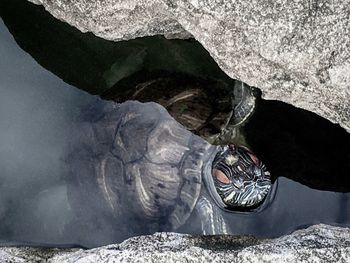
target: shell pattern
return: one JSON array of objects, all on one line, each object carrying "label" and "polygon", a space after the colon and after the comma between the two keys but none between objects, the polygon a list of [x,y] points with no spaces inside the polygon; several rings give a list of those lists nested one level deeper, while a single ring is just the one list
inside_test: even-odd
[{"label": "shell pattern", "polygon": [[[90,201],[84,202],[90,207],[91,213],[102,210],[102,206],[104,212],[116,218],[116,222],[131,222],[136,219],[141,220],[151,231],[171,231],[184,224],[194,208],[201,190],[201,176],[203,161],[212,146],[200,137],[194,135],[173,119],[163,107],[155,103],[142,103],[134,101],[128,101],[118,105],[111,102],[103,102],[97,111],[99,116],[93,120],[89,119],[80,125],[79,131],[80,137],[73,149],[72,157],[70,161],[76,187],[85,187],[90,193],[82,197],[72,193],[75,189],[71,187],[71,199],[74,207],[82,207],[80,198],[85,198]],[[94,208],[94,200],[101,200]]]}]

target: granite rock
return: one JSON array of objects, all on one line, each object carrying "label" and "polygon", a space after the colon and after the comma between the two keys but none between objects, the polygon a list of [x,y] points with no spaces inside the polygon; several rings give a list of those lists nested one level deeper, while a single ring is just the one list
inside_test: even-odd
[{"label": "granite rock", "polygon": [[350,228],[344,228],[325,225],[316,225],[305,229],[296,231],[289,235],[274,239],[259,240],[250,236],[194,236],[172,233],[157,233],[153,235],[134,237],[121,243],[88,250],[78,249],[53,249],[4,247],[0,249],[0,258],[1,262],[73,262],[79,263],[98,262],[220,262],[323,262],[350,262]]},{"label": "granite rock", "polygon": [[102,38],[117,41],[152,35],[161,34],[171,38],[177,37],[182,38],[194,37],[206,48],[219,65],[229,76],[261,89],[265,99],[279,100],[316,113],[340,125],[350,132],[350,0],[317,0],[303,1],[281,0],[274,1],[242,0],[231,1],[215,0],[124,0],[78,0],[74,1],[62,0],[53,1],[47,0],[28,0],[34,3],[41,4],[55,17],[72,25],[84,32],[91,32]]}]

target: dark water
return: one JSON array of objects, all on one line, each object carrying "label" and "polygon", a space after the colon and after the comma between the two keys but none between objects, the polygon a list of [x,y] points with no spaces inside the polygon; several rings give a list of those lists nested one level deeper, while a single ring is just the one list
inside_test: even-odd
[{"label": "dark water", "polygon": [[[110,98],[118,96],[121,87],[112,82],[100,81],[103,69],[110,67],[112,63],[108,65],[94,64],[95,69],[86,69],[83,75],[74,74],[77,65],[67,58],[72,63],[64,64],[66,54],[55,57],[47,56],[53,60],[38,57],[36,53],[29,55],[19,47],[1,20],[0,27],[0,221],[0,240],[5,244],[33,244],[51,246],[62,246],[79,245],[91,247],[120,241],[128,235],[150,233],[158,229],[143,229],[140,221],[138,226],[116,224],[109,219],[103,220],[104,214],[97,209],[93,228],[78,223],[75,209],[70,204],[67,192],[67,169],[66,162],[69,151],[69,143],[75,124],[81,120],[81,111],[99,101],[97,97],[81,90],[86,90],[94,94],[99,93]],[[262,211],[256,213],[222,212],[232,234],[252,234],[264,237],[278,236],[315,223],[324,223],[350,226],[350,158],[348,148],[350,144],[349,134],[339,127],[313,114],[279,102],[271,102],[260,100],[257,111],[244,129],[247,142],[266,164],[274,178],[275,194],[270,196]],[[198,214],[194,213],[179,231],[190,233],[200,233]],[[126,79],[128,84],[139,81],[140,70],[132,71],[121,79]],[[206,71],[202,69],[193,71],[190,65],[184,74],[202,77]],[[158,75],[176,71],[173,66],[163,66],[156,70]],[[128,49],[128,41],[122,44],[130,57],[140,52]],[[46,50],[36,50],[42,53],[54,54],[57,49],[51,49],[49,45]],[[31,56],[35,57],[40,64],[47,65],[56,75],[48,71],[37,63]],[[33,39],[27,50],[29,52],[37,45]],[[218,72],[220,81],[231,82]],[[64,83],[57,75],[79,88]],[[69,50],[72,55],[79,54],[80,50]],[[85,50],[85,59],[91,59],[89,52]],[[97,89],[92,89],[94,82],[101,86]],[[88,40],[76,43],[91,43],[91,35]],[[94,51],[95,43],[89,47],[93,55]],[[9,21],[8,13],[1,13]],[[211,63],[209,59],[203,58],[204,62]],[[114,44],[105,43],[113,49]],[[83,69],[79,68],[77,72],[81,73]],[[209,70],[215,79],[216,75]],[[146,118],[152,118],[145,113]]]},{"label": "dark water", "polygon": [[[19,48],[1,20],[0,31],[0,148],[0,189],[0,234],[0,239],[7,241],[45,241],[61,243],[62,239],[56,239],[64,222],[72,216],[67,206],[66,193],[66,187],[63,180],[64,170],[63,160],[67,153],[67,138],[69,138],[71,124],[79,113],[82,106],[91,102],[94,97],[67,84],[40,66],[27,54]],[[30,239],[26,234],[29,230],[30,234]],[[44,195],[50,191],[50,195]]]}]

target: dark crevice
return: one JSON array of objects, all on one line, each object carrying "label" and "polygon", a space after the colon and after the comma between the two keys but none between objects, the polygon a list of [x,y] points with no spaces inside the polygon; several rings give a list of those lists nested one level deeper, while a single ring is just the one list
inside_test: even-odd
[{"label": "dark crevice", "polygon": [[282,102],[276,101],[269,101],[260,99],[255,113],[244,128],[247,142],[262,159],[271,172],[273,179],[283,176],[313,188],[324,190],[342,192],[350,192],[350,153],[349,149],[350,141],[350,136],[344,129],[317,115],[311,112],[297,108]]}]

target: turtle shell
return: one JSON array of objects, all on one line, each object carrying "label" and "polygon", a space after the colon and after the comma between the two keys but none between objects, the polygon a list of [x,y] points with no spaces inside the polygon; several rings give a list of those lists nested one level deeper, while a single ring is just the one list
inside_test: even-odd
[{"label": "turtle shell", "polygon": [[213,144],[217,144],[224,145],[232,142],[236,135],[237,128],[245,122],[254,111],[255,105],[255,98],[253,88],[237,80],[232,80],[232,84],[216,80],[211,80],[183,75],[172,75],[170,76],[159,76],[145,80],[135,85],[134,89],[129,90],[128,97],[137,100],[145,102],[154,101],[165,107],[171,116],[177,121],[189,130]]},{"label": "turtle shell", "polygon": [[[161,231],[172,231],[184,224],[194,208],[201,190],[201,176],[203,161],[211,145],[201,138],[193,134],[173,119],[163,107],[155,103],[142,103],[134,101],[128,101],[118,105],[108,102],[100,109],[99,117],[81,124],[78,131],[81,136],[75,145],[70,164],[75,183],[70,187],[70,196],[74,207],[83,212],[82,216],[86,218],[85,213],[96,213],[113,217],[119,224],[126,224],[130,228],[135,229],[134,233],[146,231],[137,231],[138,222],[142,222],[143,229],[147,226],[148,232]],[[75,194],[83,187],[90,191],[82,196]]]},{"label": "turtle shell", "polygon": [[234,81],[227,83],[219,80],[205,79],[184,74],[172,74],[168,75],[163,73],[158,75],[153,75],[134,84],[133,88],[128,87],[128,93],[115,92],[114,97],[111,92],[107,97],[116,100],[123,100],[130,99],[146,102],[156,102],[164,107],[173,118],[189,130],[210,142],[212,137],[219,134],[228,122],[232,115],[232,86]]}]

